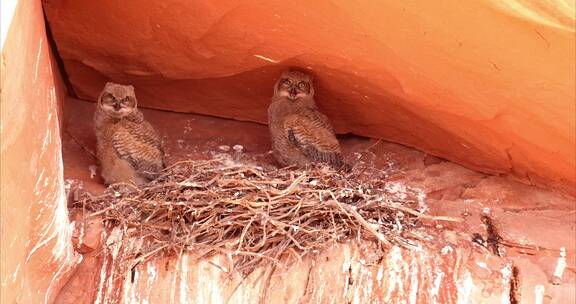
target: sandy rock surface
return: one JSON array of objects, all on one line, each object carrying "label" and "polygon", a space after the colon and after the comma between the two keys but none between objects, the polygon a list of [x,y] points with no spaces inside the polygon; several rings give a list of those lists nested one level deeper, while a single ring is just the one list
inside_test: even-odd
[{"label": "sandy rock surface", "polygon": [[181,112],[190,112],[260,122],[266,122],[266,108],[272,94],[272,84],[287,66],[305,67],[316,75],[317,96],[320,107],[332,120],[338,132],[381,138],[404,144],[482,171],[512,174],[526,182],[550,186],[575,194],[576,172],[575,68],[574,3],[567,1],[479,1],[463,4],[460,0],[435,1],[288,1],[78,1],[44,0],[44,7],[61,57],[75,92],[79,98],[94,100],[107,80],[135,85],[142,106]]},{"label": "sandy rock surface", "polygon": [[[196,259],[193,252],[179,257],[154,261],[137,267],[133,275],[121,282],[110,283],[109,277],[111,258],[86,254],[85,260],[58,298],[58,303],[91,303],[95,299],[122,299],[123,303],[141,302],[160,303],[170,299],[180,303],[256,303],[261,299],[266,303],[338,303],[348,301],[353,303],[414,301],[421,303],[505,303],[512,297],[523,303],[533,303],[540,298],[551,303],[571,303],[576,297],[573,287],[575,283],[576,217],[573,199],[505,178],[486,175],[406,147],[388,142],[350,136],[340,137],[343,151],[349,163],[366,164],[387,172],[387,187],[400,198],[408,193],[419,193],[430,214],[464,218],[462,223],[428,222],[423,229],[435,236],[430,243],[417,250],[395,247],[381,251],[371,242],[353,240],[349,242],[334,244],[323,251],[306,256],[300,261],[294,256],[289,258],[293,264],[286,268],[263,267],[245,279],[230,271],[230,262],[225,255],[201,260]],[[186,158],[204,158],[226,155],[233,161],[256,163],[264,167],[276,165],[268,153],[270,146],[267,127],[259,124],[196,115],[144,110],[145,117],[158,128],[164,139],[169,164]],[[67,133],[64,138],[65,177],[71,181],[81,182],[84,188],[96,193],[103,191],[100,179],[90,179],[89,167],[95,161],[87,151],[95,145],[89,118],[93,114],[94,104],[69,98],[66,105],[72,114],[66,118]],[[486,226],[482,219],[486,213],[492,218],[494,228],[509,245],[500,246],[502,258],[472,242],[473,235],[477,233],[486,238]],[[567,251],[566,266],[560,285],[551,284],[562,246]],[[221,147],[243,146],[243,153]],[[95,232],[86,232],[90,237]]]}]

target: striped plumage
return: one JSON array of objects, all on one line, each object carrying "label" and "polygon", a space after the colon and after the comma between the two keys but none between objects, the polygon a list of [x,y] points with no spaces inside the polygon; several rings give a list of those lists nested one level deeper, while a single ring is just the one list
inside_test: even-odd
[{"label": "striped plumage", "polygon": [[313,97],[314,91],[310,75],[296,71],[289,71],[284,73],[275,86],[274,96],[268,110],[269,125],[274,153],[279,163],[284,166],[294,165],[299,167],[303,167],[311,163],[325,163],[337,169],[349,167],[344,163],[338,141],[327,117],[317,109]]},{"label": "striped plumage", "polygon": [[[160,137],[151,125],[143,119],[143,115],[138,109],[132,87],[108,83],[99,98],[94,118],[94,124],[97,140],[97,155],[101,165],[101,174],[107,184],[130,181],[141,184],[155,178],[164,167],[164,154]],[[125,100],[124,104],[118,105],[121,100]]]}]

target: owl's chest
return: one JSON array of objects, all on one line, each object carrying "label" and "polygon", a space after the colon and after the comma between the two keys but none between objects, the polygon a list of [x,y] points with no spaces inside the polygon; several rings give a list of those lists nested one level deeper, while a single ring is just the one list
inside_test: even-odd
[{"label": "owl's chest", "polygon": [[139,128],[139,124],[127,121],[120,120],[118,121],[112,122],[103,128],[103,132],[106,136],[110,138],[119,133],[126,133],[130,134],[136,132]]},{"label": "owl's chest", "polygon": [[292,115],[299,115],[300,109],[284,101],[279,101],[277,102],[273,102],[270,106],[268,110],[268,120],[270,125],[277,127],[283,126],[284,122],[285,122],[286,118]]}]

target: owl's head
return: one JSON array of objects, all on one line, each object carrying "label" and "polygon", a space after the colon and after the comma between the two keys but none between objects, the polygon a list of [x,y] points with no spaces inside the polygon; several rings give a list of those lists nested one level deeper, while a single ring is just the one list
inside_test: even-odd
[{"label": "owl's head", "polygon": [[276,83],[274,93],[275,96],[279,96],[286,97],[290,100],[295,101],[299,99],[306,99],[314,97],[314,90],[312,81],[313,79],[312,75],[300,71],[294,70],[290,70],[283,73],[280,78]]},{"label": "owl's head", "polygon": [[127,116],[137,109],[137,102],[134,91],[134,87],[130,85],[124,85],[108,82],[100,95],[98,101],[98,106],[107,114],[116,118],[121,118]]}]

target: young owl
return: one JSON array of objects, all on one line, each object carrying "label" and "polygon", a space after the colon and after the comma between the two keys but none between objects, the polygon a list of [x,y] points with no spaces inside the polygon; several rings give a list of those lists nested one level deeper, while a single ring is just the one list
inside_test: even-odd
[{"label": "young owl", "polygon": [[107,82],[99,97],[94,117],[94,125],[97,141],[97,156],[101,165],[101,175],[107,184],[131,181],[139,185],[155,178],[164,167],[164,153],[159,135],[149,123],[143,119],[143,114],[137,109],[137,102],[134,92],[134,87],[129,85],[123,85]]},{"label": "young owl", "polygon": [[336,169],[349,169],[343,161],[339,143],[334,134],[333,130],[327,117],[317,109],[314,99],[314,90],[311,76],[300,71],[286,71],[275,84],[273,98],[268,110],[268,117],[273,149],[277,160],[283,166],[295,165],[302,168],[311,163],[325,163]]}]

